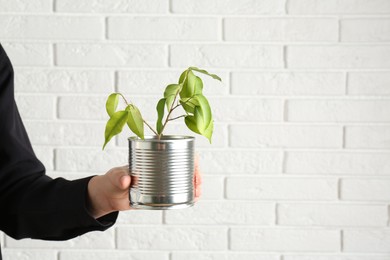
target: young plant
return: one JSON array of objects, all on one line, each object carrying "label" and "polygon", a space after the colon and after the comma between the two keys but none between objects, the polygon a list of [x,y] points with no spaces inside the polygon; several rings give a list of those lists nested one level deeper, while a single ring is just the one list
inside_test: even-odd
[{"label": "young plant", "polygon": [[[105,141],[103,146],[103,150],[107,143],[116,135],[122,132],[124,125],[127,124],[131,131],[140,138],[144,140],[144,124],[160,139],[168,122],[184,117],[184,122],[191,131],[204,136],[208,139],[210,144],[214,126],[211,109],[208,101],[203,94],[203,83],[200,77],[195,75],[194,71],[207,75],[217,80],[221,81],[220,77],[214,74],[211,74],[204,70],[194,67],[190,67],[182,73],[177,84],[171,84],[167,86],[164,92],[164,97],[159,100],[156,107],[158,116],[156,124],[156,129],[153,129],[143,118],[138,108],[133,103],[129,103],[121,93],[113,93],[107,98],[106,107],[107,112],[110,117],[106,125],[105,132]],[[185,114],[171,119],[172,112],[180,107],[184,110]],[[117,111],[120,96],[124,101],[126,105],[124,110]],[[164,120],[165,110],[168,111]]]}]

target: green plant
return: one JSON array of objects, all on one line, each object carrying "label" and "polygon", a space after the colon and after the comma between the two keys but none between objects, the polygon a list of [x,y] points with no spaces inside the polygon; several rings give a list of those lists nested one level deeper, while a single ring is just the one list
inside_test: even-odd
[{"label": "green plant", "polygon": [[[214,74],[211,74],[204,70],[194,67],[190,67],[182,73],[177,84],[171,84],[167,86],[164,92],[164,97],[159,100],[156,107],[158,116],[156,124],[156,129],[153,129],[143,118],[138,108],[133,104],[128,102],[122,93],[113,93],[107,98],[106,107],[107,112],[110,117],[106,125],[105,132],[105,140],[103,150],[112,137],[122,132],[124,125],[127,124],[131,131],[140,138],[144,140],[144,124],[160,139],[168,122],[181,118],[184,118],[185,123],[190,130],[198,134],[205,136],[211,144],[211,139],[214,127],[211,109],[208,101],[203,94],[203,83],[200,77],[196,76],[193,72],[194,71],[204,74],[221,81],[221,78]],[[186,114],[171,119],[171,113],[179,107],[182,107]],[[122,97],[126,105],[124,110],[117,111],[120,96]],[[165,108],[168,111],[164,121]]]}]

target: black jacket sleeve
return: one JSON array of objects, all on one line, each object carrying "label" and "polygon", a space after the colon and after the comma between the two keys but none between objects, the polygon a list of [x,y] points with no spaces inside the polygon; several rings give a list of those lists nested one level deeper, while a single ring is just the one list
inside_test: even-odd
[{"label": "black jacket sleeve", "polygon": [[87,198],[87,187],[90,177],[73,181],[69,181],[62,178],[52,179],[45,174],[45,169],[42,163],[36,158],[21,119],[14,99],[13,72],[11,62],[0,44],[0,229],[10,236],[17,239],[24,238],[32,238],[50,240],[66,240],[93,230],[104,230],[113,225],[117,217],[117,212],[105,216],[97,220],[90,216],[86,208]]}]

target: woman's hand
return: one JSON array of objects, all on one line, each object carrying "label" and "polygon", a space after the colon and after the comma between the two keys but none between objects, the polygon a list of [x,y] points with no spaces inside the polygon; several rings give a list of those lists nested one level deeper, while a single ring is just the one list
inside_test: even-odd
[{"label": "woman's hand", "polygon": [[[123,211],[131,209],[129,201],[129,190],[132,180],[128,166],[114,168],[108,171],[105,175],[95,176],[89,181],[88,188],[88,209],[90,213],[95,219],[115,211]],[[202,181],[199,169],[198,159],[196,156],[195,161],[194,181],[195,195],[195,201],[197,201],[201,194],[201,185]]]}]

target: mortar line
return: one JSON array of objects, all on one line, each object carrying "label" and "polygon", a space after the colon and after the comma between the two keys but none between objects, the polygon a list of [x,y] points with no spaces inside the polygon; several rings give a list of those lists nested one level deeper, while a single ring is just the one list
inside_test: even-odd
[{"label": "mortar line", "polygon": [[338,201],[342,201],[342,195],[341,197],[342,189],[342,180],[343,179],[339,178],[337,184],[337,193]]},{"label": "mortar line", "polygon": [[338,31],[338,37],[337,35],[338,39],[337,38],[338,41],[336,42],[341,43],[341,19],[342,18],[338,17],[338,29],[337,27]]},{"label": "mortar line", "polygon": [[115,92],[119,92],[119,86],[118,88],[119,78],[119,73],[116,69],[116,71],[114,71],[114,90]]},{"label": "mortar line", "polygon": [[388,217],[387,226],[390,226],[390,203],[388,206]]},{"label": "mortar line", "polygon": [[172,67],[171,56],[171,46],[169,43],[167,46],[167,68],[171,68]]},{"label": "mortar line", "polygon": [[218,19],[218,25],[219,31],[218,40],[221,42],[225,42],[226,40],[225,22],[225,18],[222,17]]},{"label": "mortar line", "polygon": [[52,43],[54,44],[51,44],[50,53],[51,51],[51,64],[50,68],[56,67],[58,63],[57,58],[57,47],[56,43]]},{"label": "mortar line", "polygon": [[346,126],[344,126],[346,125],[342,126],[342,149],[346,149]]},{"label": "mortar line", "polygon": [[52,11],[51,9],[52,13],[56,13],[57,11],[57,0],[52,0],[52,7],[51,5],[52,9],[51,7]]},{"label": "mortar line", "polygon": [[288,9],[288,1],[290,0],[285,0],[284,3],[284,14],[287,15],[289,14]]},{"label": "mortar line", "polygon": [[172,0],[168,0],[168,14],[173,14],[173,9],[172,6],[173,8]]},{"label": "mortar line", "polygon": [[109,24],[108,24],[109,22],[108,21],[109,17],[104,17],[103,20],[104,18],[104,23],[103,40],[109,40]]},{"label": "mortar line", "polygon": [[345,86],[345,95],[348,96],[350,91],[349,88],[350,74],[347,70],[345,73],[345,84],[344,82]]}]

